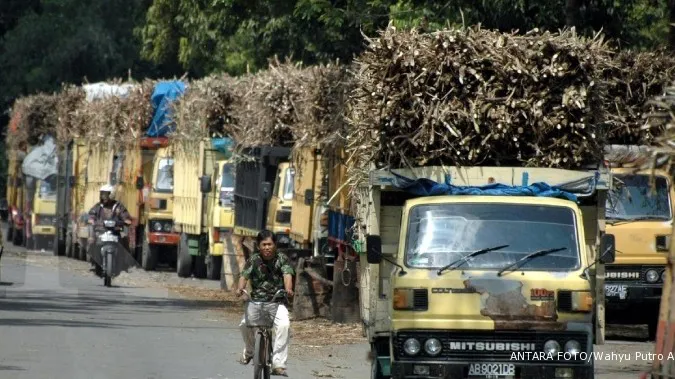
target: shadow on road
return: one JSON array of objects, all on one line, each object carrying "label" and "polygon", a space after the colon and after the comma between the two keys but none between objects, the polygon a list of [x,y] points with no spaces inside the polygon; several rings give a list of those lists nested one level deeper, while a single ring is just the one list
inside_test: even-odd
[{"label": "shadow on road", "polygon": [[0,371],[25,371],[25,369],[17,366],[12,366],[0,365]]},{"label": "shadow on road", "polygon": [[[89,316],[94,318],[104,314],[106,321],[111,321],[108,317],[114,314],[131,315],[165,313],[176,313],[219,308],[227,305],[222,301],[198,300],[179,298],[167,298],[147,297],[114,293],[109,294],[86,292],[82,291],[77,294],[64,294],[56,292],[26,290],[11,293],[7,291],[4,297],[0,296],[0,326],[50,326],[83,327],[126,328],[134,325],[105,322],[92,322],[85,320],[76,320],[72,321],[73,317]],[[29,314],[39,314],[50,313],[56,317],[52,319],[31,319]],[[243,307],[239,304],[229,304],[233,307]],[[9,318],[15,312],[17,316]],[[149,327],[147,324],[138,327]]]}]

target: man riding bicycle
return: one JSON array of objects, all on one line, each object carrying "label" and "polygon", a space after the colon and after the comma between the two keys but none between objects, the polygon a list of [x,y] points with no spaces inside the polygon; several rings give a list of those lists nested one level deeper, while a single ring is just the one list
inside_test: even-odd
[{"label": "man riding bicycle", "polygon": [[[252,288],[251,301],[271,301],[277,291],[284,288],[289,296],[294,296],[292,287],[294,270],[285,254],[277,252],[275,235],[269,230],[263,230],[258,235],[256,239],[258,251],[247,260],[240,279],[236,295],[241,297],[248,282],[251,281]],[[286,363],[288,354],[290,321],[288,310],[284,304],[279,304],[274,323],[274,335],[272,366],[272,375],[287,376],[286,369]],[[240,324],[240,328],[245,344],[243,355],[239,362],[245,365],[253,359],[254,339],[253,329],[247,327],[244,316]]]}]

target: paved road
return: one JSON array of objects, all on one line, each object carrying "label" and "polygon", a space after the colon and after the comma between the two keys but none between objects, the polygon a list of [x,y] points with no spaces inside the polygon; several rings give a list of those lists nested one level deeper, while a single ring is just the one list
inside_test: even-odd
[{"label": "paved road", "polygon": [[[70,378],[79,379],[137,378],[142,379],[241,378],[250,377],[252,369],[235,363],[241,344],[235,319],[222,315],[223,304],[179,298],[160,286],[151,286],[141,280],[120,280],[115,288],[104,288],[101,280],[86,271],[86,264],[61,257],[52,257],[47,253],[5,254],[0,265],[0,377],[4,379]],[[369,378],[368,365],[365,360],[367,345],[313,346],[310,341],[292,341],[289,374],[291,378]],[[633,379],[648,369],[650,362],[643,357],[653,351],[653,344],[641,342],[608,341],[604,346],[595,346],[598,352],[629,355],[630,360],[619,361],[615,355],[596,362],[596,379]],[[192,281],[196,286],[217,287],[217,282]],[[175,278],[170,280],[185,282],[189,280]]]},{"label": "paved road", "polygon": [[[36,263],[41,257],[26,257],[4,256],[1,261],[0,290],[0,377],[4,379],[70,378],[75,379],[104,379],[131,378],[138,379],[243,378],[251,376],[252,366],[242,366],[235,362],[241,347],[241,338],[233,320],[225,320],[212,309],[215,305],[208,302],[180,299],[170,296],[167,290],[159,288],[140,288],[122,285],[116,288],[107,288],[102,285],[102,280],[85,272],[79,272],[57,267],[43,267]],[[365,345],[349,347],[355,351],[338,347],[327,350],[313,349],[312,354],[298,354],[297,348],[293,350],[289,362],[289,378],[314,378],[313,372],[348,378],[367,377],[368,367],[365,362]],[[358,354],[360,365],[353,364]],[[338,367],[352,366],[349,370]],[[59,262],[68,258],[60,257]]]}]

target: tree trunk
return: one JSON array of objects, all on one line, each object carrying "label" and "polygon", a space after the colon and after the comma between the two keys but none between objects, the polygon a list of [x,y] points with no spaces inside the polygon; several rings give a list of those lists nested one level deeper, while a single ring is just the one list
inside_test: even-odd
[{"label": "tree trunk", "polygon": [[675,51],[675,0],[670,0],[669,2],[668,0],[669,10],[669,49]]},{"label": "tree trunk", "polygon": [[[566,19],[566,26],[572,28],[570,27],[575,27],[579,28],[580,9],[581,5],[581,0],[566,0],[566,7],[565,11]],[[671,0],[671,1],[675,1],[675,0]]]}]

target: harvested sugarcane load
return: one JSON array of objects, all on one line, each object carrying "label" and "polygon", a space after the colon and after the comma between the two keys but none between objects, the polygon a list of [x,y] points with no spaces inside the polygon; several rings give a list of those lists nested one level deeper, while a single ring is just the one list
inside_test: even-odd
[{"label": "harvested sugarcane load", "polygon": [[662,96],[656,96],[649,100],[648,104],[653,107],[653,110],[645,116],[647,123],[644,128],[663,130],[663,132],[656,137],[652,149],[655,154],[665,154],[671,157],[670,160],[672,162],[675,155],[675,81],[673,81],[670,86],[666,87]]},{"label": "harvested sugarcane load", "polygon": [[612,61],[607,61],[599,74],[601,83],[605,86],[607,93],[603,98],[605,136],[608,143],[627,145],[634,145],[651,144],[664,130],[657,125],[652,126],[645,122],[645,115],[656,109],[649,100],[664,93],[666,87],[675,81],[675,59],[670,53],[663,51],[644,52],[626,51],[621,51],[614,55]]},{"label": "harvested sugarcane load", "polygon": [[58,116],[57,112],[59,103],[58,95],[53,94],[40,93],[22,98],[16,100],[12,110],[12,114],[8,132],[6,138],[6,145],[9,150],[25,148],[26,145],[31,145],[36,144],[41,136],[47,134],[55,134],[58,122]]},{"label": "harvested sugarcane load", "polygon": [[[655,82],[664,83],[672,73],[667,58],[657,54],[618,53],[610,48],[600,35],[584,39],[568,29],[557,33],[533,31],[520,35],[499,33],[478,28],[456,29],[424,34],[414,31],[399,31],[391,26],[370,42],[367,51],[356,60],[356,87],[349,110],[350,130],[348,139],[351,179],[358,181],[373,162],[378,167],[396,167],[439,164],[464,166],[481,165],[516,165],[567,168],[575,168],[601,158],[603,144],[640,133],[640,113],[644,109],[645,93],[659,90]],[[648,60],[658,58],[659,70],[639,70]],[[648,89],[641,92],[635,89],[644,82]]]},{"label": "harvested sugarcane load", "polygon": [[232,115],[232,108],[236,98],[234,93],[235,79],[224,74],[222,75],[212,75],[189,83],[184,95],[177,99],[171,105],[176,129],[171,133],[171,137],[179,147],[189,150],[205,138],[222,137],[229,137],[237,139],[239,133]]},{"label": "harvested sugarcane load", "polygon": [[67,135],[73,138],[83,138],[92,145],[125,146],[137,143],[144,130],[150,123],[153,113],[152,103],[150,99],[155,83],[151,80],[145,80],[140,83],[128,83],[122,84],[118,80],[111,83],[96,83],[83,86],[86,92],[86,96],[72,116],[72,122],[62,125],[68,129],[61,132],[62,135]]},{"label": "harvested sugarcane load", "polygon": [[550,167],[574,167],[592,159],[598,150],[597,130],[594,126],[594,117],[598,112],[600,90],[594,83],[594,67],[607,58],[610,51],[601,39],[586,39],[576,36],[573,31],[565,31],[559,34],[532,32],[519,36],[474,28],[450,30],[427,34],[410,31],[398,31],[391,26],[381,34],[380,38],[371,40],[367,51],[357,59],[356,87],[350,119],[349,152],[359,161],[354,168],[376,162],[379,167],[436,164],[457,165],[520,164]]}]

